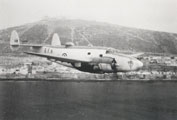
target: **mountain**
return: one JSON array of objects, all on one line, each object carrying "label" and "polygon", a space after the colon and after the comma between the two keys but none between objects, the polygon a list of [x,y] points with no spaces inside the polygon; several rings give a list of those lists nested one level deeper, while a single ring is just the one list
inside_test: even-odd
[{"label": "mountain", "polygon": [[173,33],[161,32],[157,31],[153,31],[141,29],[125,27],[117,25],[99,22],[93,21],[77,20],[65,19],[61,19],[49,18],[37,22],[9,28],[0,30],[0,49],[1,53],[10,53],[9,42],[11,31],[16,29],[19,34],[22,43],[36,43],[40,44],[42,43],[46,44],[50,44],[52,37],[53,33],[58,33],[60,37],[61,43],[64,44],[67,42],[74,40],[74,43],[78,45],[88,45],[88,40],[95,46],[103,46],[112,47],[121,50],[128,51],[145,52],[166,53],[177,54],[177,34]]}]

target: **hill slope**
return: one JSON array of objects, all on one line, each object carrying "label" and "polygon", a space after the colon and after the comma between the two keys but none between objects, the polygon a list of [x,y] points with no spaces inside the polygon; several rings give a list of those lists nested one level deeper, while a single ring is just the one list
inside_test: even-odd
[{"label": "hill slope", "polygon": [[[86,45],[89,43],[84,39],[87,38],[93,45],[98,46],[104,46],[111,47],[122,50],[133,51],[151,52],[168,53],[176,54],[177,52],[177,34],[171,33],[162,32],[146,30],[131,28],[116,25],[91,21],[77,20],[55,19],[50,19],[42,20],[37,22],[23,25],[2,30],[0,30],[0,49],[1,53],[6,53],[10,52],[9,42],[10,36],[11,31],[15,29],[16,29],[19,34],[22,43],[44,43],[49,44],[51,41],[52,36],[55,32],[59,34],[61,41],[62,45],[69,41],[74,40],[75,44],[82,45]],[[85,38],[82,36],[84,34]]]}]

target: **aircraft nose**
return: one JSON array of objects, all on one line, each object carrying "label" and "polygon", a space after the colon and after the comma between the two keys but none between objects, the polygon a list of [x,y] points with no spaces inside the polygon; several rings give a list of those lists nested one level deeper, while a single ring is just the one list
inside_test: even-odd
[{"label": "aircraft nose", "polygon": [[142,68],[143,67],[143,63],[140,61],[138,61],[138,68]]}]

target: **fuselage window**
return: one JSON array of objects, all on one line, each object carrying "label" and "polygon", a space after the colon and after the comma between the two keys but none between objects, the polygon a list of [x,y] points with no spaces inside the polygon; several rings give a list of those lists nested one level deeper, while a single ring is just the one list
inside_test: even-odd
[{"label": "fuselage window", "polygon": [[88,55],[91,55],[90,51],[89,53],[88,51]]},{"label": "fuselage window", "polygon": [[44,53],[46,53],[46,47],[44,50]]},{"label": "fuselage window", "polygon": [[103,57],[102,53],[101,55],[100,53],[100,57]]},{"label": "fuselage window", "polygon": [[51,50],[51,53],[53,53],[53,50]]}]

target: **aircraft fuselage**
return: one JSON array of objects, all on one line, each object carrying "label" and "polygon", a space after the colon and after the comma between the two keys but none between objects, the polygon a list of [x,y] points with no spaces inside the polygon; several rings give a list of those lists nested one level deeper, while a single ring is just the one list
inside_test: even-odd
[{"label": "aircraft fuselage", "polygon": [[[62,47],[42,47],[40,50],[36,51],[36,52],[48,55],[59,57],[62,58],[58,61],[72,63],[71,64],[72,66],[77,69],[81,71],[87,72],[98,73],[104,73],[123,72],[133,71],[137,70],[143,66],[143,63],[137,59],[132,57],[130,57],[120,54],[115,54],[107,53],[107,51],[108,50],[104,49],[89,47],[85,47],[73,46],[68,48]],[[54,60],[57,61],[57,59]],[[62,60],[63,57],[63,61]]]},{"label": "aircraft fuselage", "polygon": [[32,48],[32,52],[24,52],[28,54],[46,58],[51,61],[53,62],[57,62],[58,63],[66,66],[66,63],[68,63],[73,67],[81,71],[96,73],[105,73],[120,72],[124,72],[133,71],[137,70],[143,66],[143,63],[134,57],[123,54],[117,53],[119,54],[115,54],[109,49],[111,48],[99,47],[78,46],[76,46],[71,42],[66,43],[65,46],[62,46],[58,35],[56,34],[53,35],[53,39],[52,40],[51,45],[30,44],[21,44],[19,38],[18,34],[16,31],[12,31],[12,32],[10,40],[10,47],[12,51],[16,50],[21,46],[26,47],[30,47]]}]

